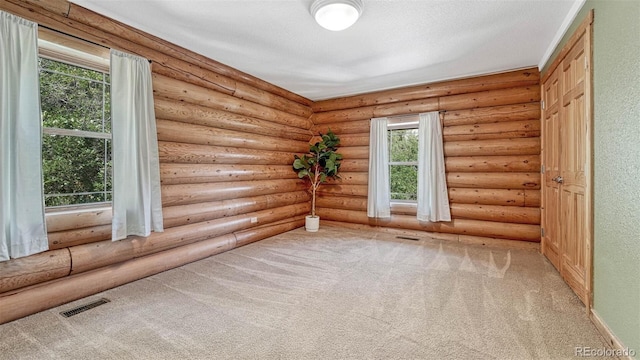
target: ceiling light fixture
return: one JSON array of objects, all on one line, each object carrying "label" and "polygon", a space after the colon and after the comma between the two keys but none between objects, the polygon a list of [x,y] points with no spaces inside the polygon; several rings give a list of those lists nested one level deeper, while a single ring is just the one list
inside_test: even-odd
[{"label": "ceiling light fixture", "polygon": [[353,25],[358,19],[362,13],[363,9],[363,4],[361,0],[315,0],[312,4],[310,10],[318,24],[327,29],[333,31],[341,31]]}]

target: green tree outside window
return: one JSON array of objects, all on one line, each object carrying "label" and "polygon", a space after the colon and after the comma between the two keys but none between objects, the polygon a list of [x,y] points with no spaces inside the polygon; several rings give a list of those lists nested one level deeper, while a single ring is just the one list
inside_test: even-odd
[{"label": "green tree outside window", "polygon": [[417,177],[418,171],[417,167],[418,161],[418,133],[417,129],[396,129],[388,131],[389,157],[390,189],[392,200],[417,201]]},{"label": "green tree outside window", "polygon": [[111,201],[111,161],[110,80],[108,74],[40,57],[40,87],[43,128],[43,141],[42,148],[45,206],[60,206],[104,202]]}]

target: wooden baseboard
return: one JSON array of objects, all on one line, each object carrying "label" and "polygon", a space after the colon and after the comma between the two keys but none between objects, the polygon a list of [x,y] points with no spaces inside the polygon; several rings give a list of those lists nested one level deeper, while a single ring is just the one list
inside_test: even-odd
[{"label": "wooden baseboard", "polygon": [[[619,351],[621,355],[617,358],[628,360],[634,360],[637,353],[640,349],[630,349],[626,347],[622,343],[612,332],[606,324],[593,308],[592,308],[590,312],[590,318],[598,330],[605,340],[608,345],[615,351]],[[619,354],[613,354],[617,356]]]},{"label": "wooden baseboard", "polygon": [[369,230],[391,234],[418,237],[428,237],[434,239],[452,241],[467,244],[485,246],[495,248],[520,249],[540,252],[540,244],[536,242],[502,239],[498,239],[485,237],[443,233],[438,233],[404,229],[383,227],[334,221],[321,220],[321,226],[341,227],[353,229]]}]

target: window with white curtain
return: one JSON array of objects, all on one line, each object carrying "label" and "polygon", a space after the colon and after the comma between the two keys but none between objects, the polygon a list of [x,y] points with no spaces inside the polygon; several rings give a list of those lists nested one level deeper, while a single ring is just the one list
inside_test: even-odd
[{"label": "window with white curtain", "polygon": [[105,50],[98,46],[42,29],[39,42],[39,70],[43,136],[42,143],[42,153],[45,206],[50,207],[108,203],[112,199],[110,93],[109,60],[105,57]]},{"label": "window with white curtain", "polygon": [[[2,128],[0,146],[0,228],[0,262],[48,250],[44,208],[56,206],[74,206],[110,202],[117,195],[113,204],[113,240],[119,240],[131,235],[148,236],[151,231],[163,231],[157,142],[150,65],[147,59],[119,52],[41,27],[35,23],[0,10],[0,24],[3,30],[0,34],[0,124]],[[111,176],[111,100],[115,105],[114,137],[121,143],[115,145],[114,160],[120,168],[113,171],[120,177]],[[126,177],[136,175],[136,181],[131,181]],[[118,66],[110,73],[112,62]]]},{"label": "window with white curtain", "polygon": [[415,209],[417,220],[422,221],[451,221],[446,180],[442,134],[442,130],[438,112],[433,112],[371,119],[369,158],[369,176],[367,210],[368,217],[377,218],[390,218],[393,204],[396,209],[403,208],[407,210]]}]

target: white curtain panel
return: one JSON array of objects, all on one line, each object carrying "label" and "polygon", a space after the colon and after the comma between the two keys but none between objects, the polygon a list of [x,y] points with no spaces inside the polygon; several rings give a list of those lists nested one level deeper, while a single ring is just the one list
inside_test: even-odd
[{"label": "white curtain panel", "polygon": [[417,216],[418,220],[434,222],[443,221],[451,221],[449,202],[446,181],[442,133],[438,112],[431,112],[427,113],[421,113],[419,117],[419,146],[418,161]]},{"label": "white curtain panel", "polygon": [[162,232],[163,228],[156,122],[154,109],[151,70],[148,60],[134,55],[112,50],[111,55],[112,132],[113,172],[113,212],[112,241],[124,239],[129,235],[149,236],[151,231]]},{"label": "white curtain panel", "polygon": [[21,257],[48,250],[48,243],[44,217],[41,146],[42,139],[37,48],[37,24],[4,12],[0,11],[0,230],[0,261]]},{"label": "white curtain panel", "polygon": [[385,117],[371,119],[370,132],[369,167],[367,212],[368,217],[379,218],[390,218],[390,189],[389,166],[389,152],[387,138],[388,128],[387,130],[388,119]]}]

